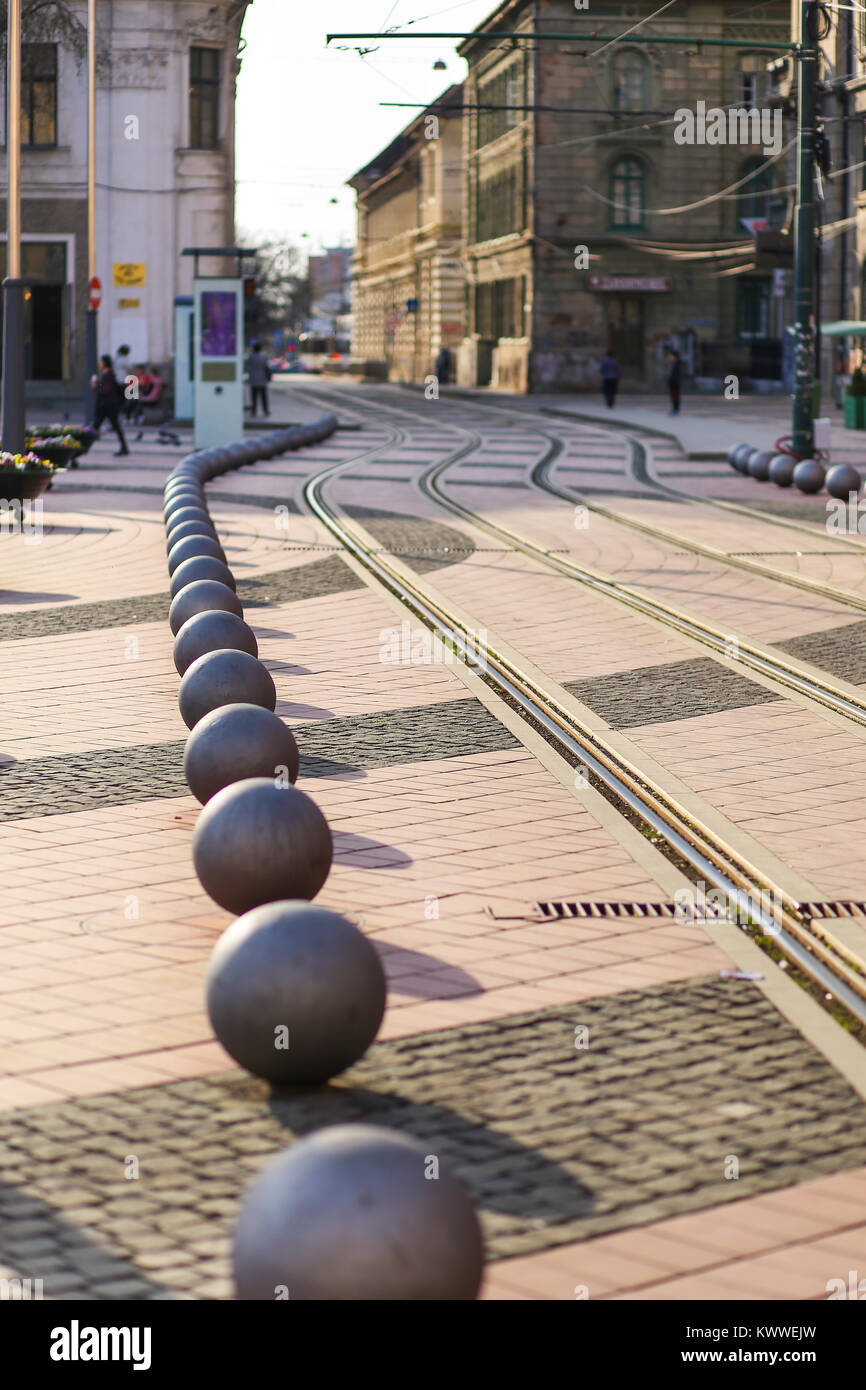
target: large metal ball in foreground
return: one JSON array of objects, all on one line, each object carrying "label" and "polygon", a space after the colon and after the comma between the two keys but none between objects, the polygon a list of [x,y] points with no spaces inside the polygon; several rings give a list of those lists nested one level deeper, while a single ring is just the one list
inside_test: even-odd
[{"label": "large metal ball in foreground", "polygon": [[169,574],[174,574],[178,567],[188,559],[199,556],[210,556],[217,559],[226,565],[226,556],[218,540],[211,536],[201,534],[199,535],[188,535],[177,540],[168,553],[167,561]]},{"label": "large metal ball in foreground", "polygon": [[262,663],[245,651],[234,649],[220,649],[205,654],[195,660],[185,672],[179,688],[178,701],[181,714],[188,728],[193,728],[204,715],[222,706],[241,703],[258,705],[273,712],[276,702],[276,691],[272,677]]},{"label": "large metal ball in foreground", "polygon": [[829,494],[835,498],[848,501],[850,493],[859,494],[862,482],[861,475],[852,466],[845,464],[838,464],[831,468],[826,475],[826,487]]},{"label": "large metal ball in foreground", "polygon": [[806,459],[797,464],[793,473],[793,483],[802,493],[813,494],[819,492],[824,483],[825,477],[825,469],[816,459]]},{"label": "large metal ball in foreground", "polygon": [[327,880],[333,853],[331,832],[326,819],[312,799],[293,786],[285,786],[272,779],[252,778],[230,785],[215,795],[202,810],[193,837],[193,856],[196,872],[204,889],[221,907],[238,914],[260,905],[285,899],[313,899]]},{"label": "large metal ball in foreground", "polygon": [[220,582],[233,590],[237,590],[234,577],[226,564],[215,556],[203,555],[193,555],[183,561],[172,573],[170,583],[170,594],[173,599],[184,587],[198,581],[209,580]]},{"label": "large metal ball in foreground", "polygon": [[264,707],[247,703],[235,703],[216,708],[197,722],[187,741],[184,756],[184,773],[190,789],[200,802],[205,803],[225,786],[248,778],[285,776],[292,784],[296,781],[299,769],[299,751],[293,734],[280,718]]},{"label": "large metal ball in foreground", "polygon": [[384,1015],[386,996],[385,974],[374,946],[355,925],[333,911],[304,902],[281,901],[266,904],[243,915],[221,935],[211,956],[206,985],[207,1008],[215,1034],[231,1057],[250,1072],[280,1086],[321,1085],[359,1059],[374,1040]]},{"label": "large metal ball in foreground", "polygon": [[173,634],[177,635],[181,627],[196,613],[213,610],[221,610],[234,613],[239,617],[243,617],[242,605],[235,592],[226,585],[214,580],[201,580],[188,585],[172,600],[169,612],[169,623]]},{"label": "large metal ball in foreground", "polygon": [[432,1146],[381,1126],[352,1124],[329,1126],[299,1140],[267,1165],[245,1196],[234,1233],[233,1266],[237,1297],[242,1300],[345,1301],[463,1301],[477,1298],[483,1274],[483,1243],[479,1223],[467,1191],[443,1161],[438,1161],[438,1176],[431,1176]]},{"label": "large metal ball in foreground", "polygon": [[758,481],[766,481],[768,477],[769,466],[774,456],[771,451],[754,451],[750,456],[747,468],[749,476]]},{"label": "large metal ball in foreground", "polygon": [[791,454],[777,454],[771,460],[768,471],[768,480],[781,487],[788,487],[792,485],[794,469],[797,461]]},{"label": "large metal ball in foreground", "polygon": [[212,610],[198,613],[188,620],[179,631],[175,639],[173,655],[176,669],[181,676],[200,657],[211,651],[230,649],[245,652],[254,657],[258,657],[258,645],[253,631],[243,620],[233,613],[220,610]]}]

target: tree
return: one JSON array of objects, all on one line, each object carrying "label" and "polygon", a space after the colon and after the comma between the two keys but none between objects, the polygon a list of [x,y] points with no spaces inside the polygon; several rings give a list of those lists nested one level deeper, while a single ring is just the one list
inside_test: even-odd
[{"label": "tree", "polygon": [[290,243],[241,235],[240,244],[258,251],[254,265],[255,293],[245,302],[245,323],[247,339],[272,333],[278,329],[288,332],[299,332],[304,318],[310,313],[310,285],[308,272],[302,265],[301,251]]}]

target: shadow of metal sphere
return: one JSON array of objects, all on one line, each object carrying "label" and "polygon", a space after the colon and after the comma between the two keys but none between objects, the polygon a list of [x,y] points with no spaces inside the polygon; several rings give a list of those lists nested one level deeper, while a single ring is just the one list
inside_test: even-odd
[{"label": "shadow of metal sphere", "polygon": [[210,610],[195,614],[181,627],[175,639],[173,653],[174,664],[179,675],[183,676],[187,670],[196,660],[212,651],[232,649],[245,652],[254,657],[258,657],[258,647],[254,633],[244,620],[231,612],[219,610]]},{"label": "shadow of metal sphere", "polygon": [[214,1032],[230,1056],[251,1073],[279,1086],[322,1085],[358,1060],[376,1037],[386,1007],[386,981],[376,948],[355,925],[333,911],[305,902],[279,901],[260,906],[239,918],[220,936],[210,959],[206,987],[207,1009]]},{"label": "shadow of metal sphere", "polygon": [[[218,541],[212,536],[200,533],[178,538],[168,553],[168,571],[171,576],[188,559],[200,557],[208,557],[216,559],[226,566],[226,555]],[[233,583],[230,587],[235,587]]]},{"label": "shadow of metal sphere", "polygon": [[244,1196],[234,1233],[233,1268],[237,1299],[274,1301],[275,1290],[285,1289],[293,1301],[465,1301],[477,1298],[483,1274],[483,1242],[479,1222],[467,1191],[444,1162],[438,1162],[436,1179],[430,1179],[430,1146],[379,1125],[331,1125],[301,1139],[268,1163]]},{"label": "shadow of metal sphere", "polygon": [[186,670],[180,684],[178,700],[181,715],[188,728],[192,729],[205,714],[224,705],[240,703],[258,705],[273,712],[276,702],[276,689],[271,675],[260,661],[245,651],[234,648],[211,651],[197,658]]},{"label": "shadow of metal sphere", "polygon": [[235,703],[216,708],[201,718],[195,725],[187,741],[184,756],[184,773],[192,794],[203,804],[228,785],[251,778],[283,778],[291,783],[296,781],[299,769],[299,751],[292,731],[270,710],[255,704]]},{"label": "shadow of metal sphere", "polygon": [[849,464],[838,464],[831,468],[826,474],[826,487],[829,494],[835,498],[847,501],[852,493],[859,494],[862,483],[861,474]]},{"label": "shadow of metal sphere", "polygon": [[771,451],[754,451],[751,455],[747,467],[749,476],[758,481],[767,481],[769,474],[769,466],[774,456]]},{"label": "shadow of metal sphere", "polygon": [[820,491],[824,483],[825,477],[824,467],[815,459],[806,459],[797,464],[793,473],[793,483],[802,492],[808,494],[814,494]]},{"label": "shadow of metal sphere", "polygon": [[287,899],[313,899],[326,881],[333,856],[332,836],[326,819],[313,800],[294,786],[277,785],[273,779],[254,778],[235,783],[216,794],[204,807],[193,835],[193,861],[200,883],[213,900],[228,911],[239,914],[266,903]]},{"label": "shadow of metal sphere", "polygon": [[170,594],[173,599],[184,587],[192,583],[203,580],[213,580],[224,584],[232,590],[236,590],[235,580],[227,565],[216,557],[205,555],[193,555],[178,565],[171,577],[170,586]]},{"label": "shadow of metal sphere", "polygon": [[789,487],[792,483],[796,460],[791,455],[783,454],[776,454],[771,460],[768,471],[768,480],[781,487]]},{"label": "shadow of metal sphere", "polygon": [[234,613],[239,617],[243,617],[242,605],[235,592],[226,585],[212,580],[201,580],[187,586],[172,600],[169,611],[169,623],[172,632],[175,636],[186,621],[199,612],[214,610],[221,610]]}]

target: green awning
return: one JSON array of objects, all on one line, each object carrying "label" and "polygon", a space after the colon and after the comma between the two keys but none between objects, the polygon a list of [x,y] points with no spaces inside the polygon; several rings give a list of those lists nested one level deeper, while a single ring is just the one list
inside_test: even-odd
[{"label": "green awning", "polygon": [[825,337],[857,336],[866,338],[866,321],[848,321],[842,320],[821,325],[821,335]]}]

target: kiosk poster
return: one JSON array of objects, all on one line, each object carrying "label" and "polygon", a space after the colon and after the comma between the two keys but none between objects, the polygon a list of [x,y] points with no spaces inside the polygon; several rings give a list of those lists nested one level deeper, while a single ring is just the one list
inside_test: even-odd
[{"label": "kiosk poster", "polygon": [[234,291],[215,290],[201,292],[201,356],[206,357],[235,357],[237,353],[237,298]]}]

